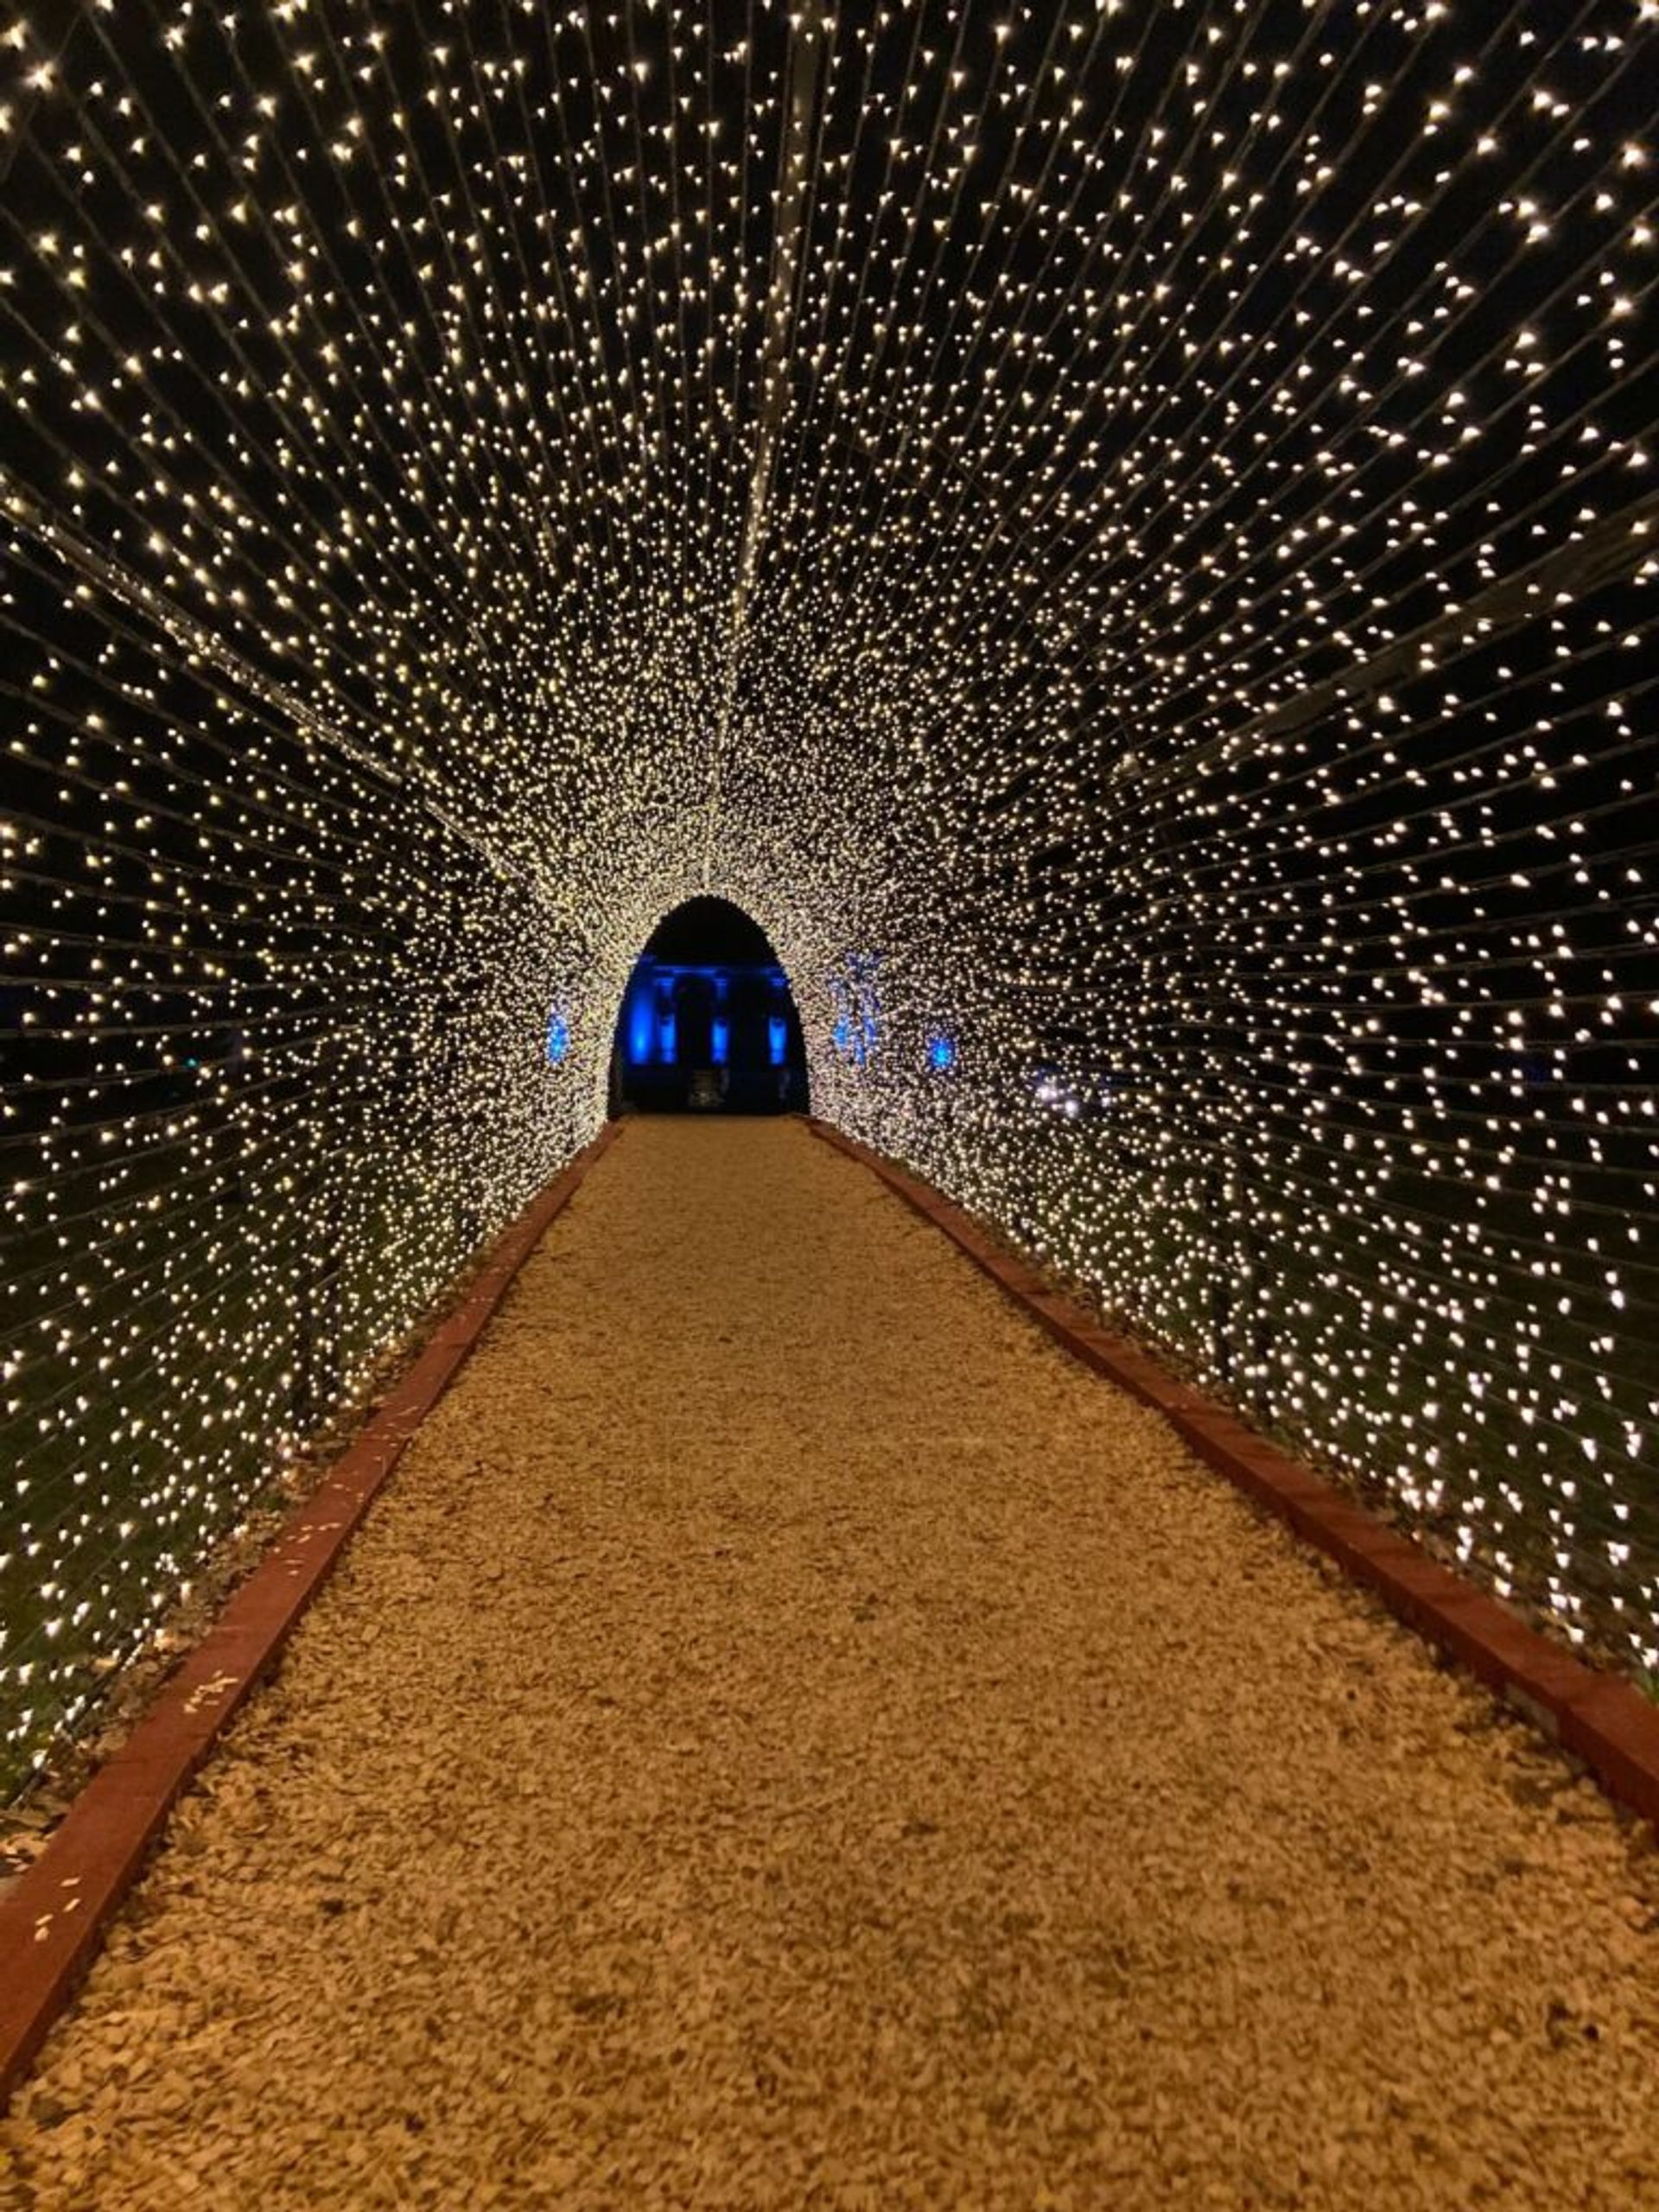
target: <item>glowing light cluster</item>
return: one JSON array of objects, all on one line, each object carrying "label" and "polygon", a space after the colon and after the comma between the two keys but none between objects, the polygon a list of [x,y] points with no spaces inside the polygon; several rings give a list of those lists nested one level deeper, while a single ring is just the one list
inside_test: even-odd
[{"label": "glowing light cluster", "polygon": [[615,1013],[634,957],[666,908],[706,889],[745,906],[778,946],[804,1017],[816,1103],[1025,1236],[1269,1422],[1396,1501],[1491,1580],[1631,1664],[1659,1667],[1656,1502],[1654,683],[1654,10],[1615,0],[1453,8],[1439,0],[282,0],[269,8],[101,0],[0,31],[5,531],[4,1434],[0,1710],[14,1774],[79,1714],[265,1478],[598,1120]]}]

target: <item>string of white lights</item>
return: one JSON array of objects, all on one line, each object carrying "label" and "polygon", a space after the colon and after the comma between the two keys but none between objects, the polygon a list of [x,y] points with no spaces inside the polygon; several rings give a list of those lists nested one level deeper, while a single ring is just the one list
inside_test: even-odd
[{"label": "string of white lights", "polygon": [[116,1],[1,31],[0,405],[5,411],[6,813],[0,819],[1,1430],[18,1475],[0,1527],[0,1732],[20,1777],[150,1632],[203,1556],[504,1219],[597,1124],[622,988],[654,922],[703,887],[747,907],[784,959],[804,1020],[816,1106],[989,1213],[1192,1368],[1562,1630],[1619,1664],[1659,1670],[1654,1132],[1659,1077],[1652,502],[1651,6],[1523,0],[1466,19],[1436,0],[847,0],[832,10],[696,0],[286,0],[255,11]]}]

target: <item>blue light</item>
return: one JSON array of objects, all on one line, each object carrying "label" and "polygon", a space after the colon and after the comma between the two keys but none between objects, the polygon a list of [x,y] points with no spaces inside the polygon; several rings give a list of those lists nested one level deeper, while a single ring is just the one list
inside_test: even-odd
[{"label": "blue light", "polygon": [[653,1028],[652,1009],[648,990],[636,989],[629,1015],[628,1035],[628,1056],[631,1065],[640,1066],[647,1065],[651,1060]]},{"label": "blue light", "polygon": [[935,1035],[929,1040],[928,1050],[929,1061],[934,1070],[941,1071],[947,1071],[954,1065],[957,1055],[954,1041],[946,1035]]},{"label": "blue light", "polygon": [[849,950],[844,957],[843,973],[833,979],[830,986],[838,1012],[833,1033],[836,1051],[861,1070],[875,1054],[880,1032],[879,955]]},{"label": "blue light", "polygon": [[[786,1070],[799,1034],[785,970],[774,963],[664,961],[647,952],[636,961],[618,1016],[614,1046],[623,1072],[677,1068],[686,1051],[721,1071]],[[861,1065],[874,1039],[873,1012],[843,993],[840,1004],[848,1025],[842,1048]],[[765,1048],[759,1035],[746,1037],[743,1014],[734,1008],[742,1001],[753,1005],[765,989]],[[695,1013],[691,1043],[684,1044],[680,1033],[678,995],[689,986]]]},{"label": "blue light", "polygon": [[549,1065],[556,1066],[564,1060],[569,1052],[570,1038],[568,1022],[562,1014],[556,1011],[550,1016],[546,1040],[546,1055]]}]

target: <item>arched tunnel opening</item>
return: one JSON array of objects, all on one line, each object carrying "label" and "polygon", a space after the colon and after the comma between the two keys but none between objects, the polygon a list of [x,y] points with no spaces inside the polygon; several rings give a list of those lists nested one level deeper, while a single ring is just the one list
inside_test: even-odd
[{"label": "arched tunnel opening", "polygon": [[698,896],[674,909],[658,924],[632,968],[618,1014],[609,1063],[607,1099],[611,1116],[632,1111],[757,1115],[808,1110],[809,1077],[801,1019],[785,969],[764,930],[737,906],[716,896]]}]

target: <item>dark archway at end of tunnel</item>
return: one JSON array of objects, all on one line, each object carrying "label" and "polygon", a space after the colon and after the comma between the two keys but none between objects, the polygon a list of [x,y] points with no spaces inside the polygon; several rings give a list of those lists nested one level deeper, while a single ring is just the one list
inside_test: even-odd
[{"label": "dark archway at end of tunnel", "polygon": [[699,896],[674,909],[658,924],[633,968],[620,1010],[611,1058],[609,1099],[611,1115],[630,1110],[772,1113],[807,1110],[810,1099],[804,1037],[798,1012],[783,967],[764,931],[739,908],[723,899]]}]

